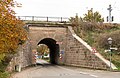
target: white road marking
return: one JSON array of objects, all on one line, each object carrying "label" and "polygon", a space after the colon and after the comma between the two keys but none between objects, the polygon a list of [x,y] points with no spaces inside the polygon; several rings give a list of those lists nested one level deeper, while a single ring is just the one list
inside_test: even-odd
[{"label": "white road marking", "polygon": [[91,74],[83,72],[80,72],[80,74],[89,75],[93,77],[97,78],[98,76]]},{"label": "white road marking", "polygon": [[95,77],[97,78],[98,76],[91,74],[90,75],[90,76]]},{"label": "white road marking", "polygon": [[80,73],[80,74],[84,74],[85,75],[89,73],[81,72]]}]

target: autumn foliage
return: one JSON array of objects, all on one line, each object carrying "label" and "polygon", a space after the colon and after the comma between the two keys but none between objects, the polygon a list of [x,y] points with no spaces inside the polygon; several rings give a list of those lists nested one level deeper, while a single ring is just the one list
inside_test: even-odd
[{"label": "autumn foliage", "polygon": [[18,45],[23,43],[27,38],[27,36],[26,32],[23,28],[24,23],[16,18],[15,16],[15,12],[13,10],[14,6],[15,7],[20,5],[12,0],[0,0],[0,54],[13,53],[17,52],[15,51],[18,47]]}]

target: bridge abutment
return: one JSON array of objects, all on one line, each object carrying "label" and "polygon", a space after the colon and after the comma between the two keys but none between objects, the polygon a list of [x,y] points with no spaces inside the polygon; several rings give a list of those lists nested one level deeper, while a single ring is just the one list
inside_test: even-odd
[{"label": "bridge abutment", "polygon": [[[28,30],[29,37],[29,41],[28,41],[19,49],[18,53],[15,58],[12,59],[19,62],[14,65],[19,64],[23,67],[24,67],[28,66],[32,64],[32,50],[36,50],[38,45],[39,44],[43,44],[47,45],[51,52],[50,59],[51,59],[51,63],[53,62],[57,64],[62,64],[76,66],[91,68],[98,69],[108,69],[109,67],[105,61],[104,60],[106,59],[100,59],[101,55],[99,58],[94,52],[91,52],[91,47],[84,42],[85,41],[80,41],[78,35],[77,37],[73,30],[68,27],[51,26],[34,25],[30,25],[29,27],[28,25],[29,32]],[[14,66],[12,63],[11,64],[11,66]],[[18,59],[20,60],[16,60],[16,58]],[[20,61],[21,60],[23,61]]]},{"label": "bridge abutment", "polygon": [[67,41],[66,39],[67,43],[65,55],[65,63],[66,65],[70,65],[84,67],[98,69],[107,69],[108,67],[105,63],[96,56],[95,55],[94,53],[87,49],[87,47],[86,47],[75,38],[74,37],[72,33],[71,33],[69,29],[67,32],[68,33],[67,37]]}]

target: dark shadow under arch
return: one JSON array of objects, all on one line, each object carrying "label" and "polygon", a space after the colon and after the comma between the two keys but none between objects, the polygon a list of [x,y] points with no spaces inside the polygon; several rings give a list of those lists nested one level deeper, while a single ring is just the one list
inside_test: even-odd
[{"label": "dark shadow under arch", "polygon": [[46,38],[42,40],[37,44],[40,45],[38,44],[43,44],[47,45],[50,50],[50,63],[53,64],[58,64],[59,52],[59,45],[55,43],[57,42],[53,39],[51,38]]}]

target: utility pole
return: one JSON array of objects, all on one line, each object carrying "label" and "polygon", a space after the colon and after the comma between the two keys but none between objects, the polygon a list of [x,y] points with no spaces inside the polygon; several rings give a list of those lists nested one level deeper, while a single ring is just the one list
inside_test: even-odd
[{"label": "utility pole", "polygon": [[108,6],[110,7],[106,9],[109,11],[109,17],[108,15],[107,19],[110,24],[112,21],[111,13],[112,9],[111,5]]}]

